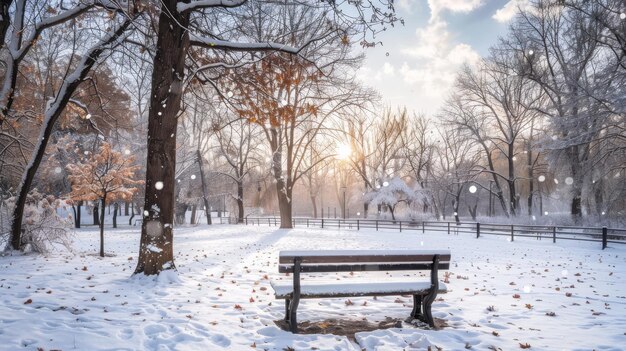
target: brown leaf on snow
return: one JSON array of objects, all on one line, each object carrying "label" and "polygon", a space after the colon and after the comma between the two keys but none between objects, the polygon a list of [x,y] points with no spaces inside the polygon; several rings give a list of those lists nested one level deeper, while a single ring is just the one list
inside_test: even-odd
[{"label": "brown leaf on snow", "polygon": [[249,301],[250,303],[254,303],[255,301],[253,297],[250,297]]},{"label": "brown leaf on snow", "polygon": [[31,304],[33,302],[32,299],[29,299],[25,301],[24,304],[26,305],[27,304]]},{"label": "brown leaf on snow", "polygon": [[518,299],[522,297],[518,294],[514,294],[513,297],[513,298]]},{"label": "brown leaf on snow", "polygon": [[524,349],[528,349],[531,348],[531,345],[527,343],[521,344],[523,343],[519,343],[520,347],[520,348]]},{"label": "brown leaf on snow", "polygon": [[234,308],[238,310],[242,310],[242,309],[241,305],[237,304],[236,305],[235,303]]}]

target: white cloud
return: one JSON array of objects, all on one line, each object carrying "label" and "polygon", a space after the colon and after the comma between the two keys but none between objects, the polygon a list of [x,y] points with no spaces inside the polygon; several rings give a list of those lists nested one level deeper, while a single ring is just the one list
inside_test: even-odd
[{"label": "white cloud", "polygon": [[394,76],[395,74],[395,69],[393,65],[388,62],[385,62],[383,66],[383,73],[388,76]]},{"label": "white cloud", "polygon": [[414,0],[397,0],[396,5],[397,3],[398,8],[408,13],[412,13],[412,7]]},{"label": "white cloud", "polygon": [[428,0],[428,4],[430,8],[431,12],[431,21],[437,19],[442,11],[447,10],[454,12],[470,12],[477,8],[481,6],[483,2],[482,0]]},{"label": "white cloud", "polygon": [[404,49],[402,52],[414,60],[404,62],[398,71],[405,82],[413,87],[422,95],[426,96],[432,104],[437,105],[443,101],[453,84],[459,69],[466,63],[471,65],[479,62],[480,56],[470,45],[463,43],[452,43],[450,34],[447,29],[447,24],[440,19],[436,19],[423,28],[418,28],[416,32],[418,41],[415,47]]},{"label": "white cloud", "polygon": [[503,8],[498,9],[492,17],[492,18],[501,23],[505,23],[509,21],[518,13],[518,9],[524,10],[529,8],[531,4],[528,0],[511,0],[502,7]]}]

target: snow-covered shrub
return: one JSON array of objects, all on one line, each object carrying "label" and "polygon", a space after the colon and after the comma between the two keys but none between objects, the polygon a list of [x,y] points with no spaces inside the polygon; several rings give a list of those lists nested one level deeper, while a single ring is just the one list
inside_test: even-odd
[{"label": "snow-covered shrub", "polygon": [[[26,252],[31,252],[45,253],[50,251],[54,245],[61,245],[70,250],[71,248],[71,234],[70,229],[72,225],[72,217],[63,218],[57,214],[57,209],[63,204],[60,200],[51,195],[43,195],[35,189],[28,194],[24,211],[22,226],[23,233],[22,238],[22,250]],[[9,214],[14,204],[15,198],[9,198],[7,201],[7,208]],[[8,233],[6,239],[8,242]]]}]

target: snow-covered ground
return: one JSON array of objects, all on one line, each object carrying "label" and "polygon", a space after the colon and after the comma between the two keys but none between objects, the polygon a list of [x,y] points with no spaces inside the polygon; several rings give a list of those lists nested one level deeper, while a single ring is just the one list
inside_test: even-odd
[{"label": "snow-covered ground", "polygon": [[[444,350],[513,350],[527,344],[534,350],[626,350],[626,247],[612,247],[602,252],[597,243],[518,240],[512,243],[501,237],[474,237],[460,235],[306,229],[281,230],[266,227],[216,225],[211,227],[180,228],[175,231],[175,252],[179,274],[165,274],[156,280],[144,277],[131,278],[138,247],[138,228],[107,229],[105,249],[116,256],[102,259],[94,255],[98,242],[96,228],[85,228],[76,233],[74,254],[58,252],[45,256],[27,255],[0,258],[0,350],[219,350],[285,350],[418,350],[440,347]],[[433,304],[434,317],[446,320],[449,326],[437,331],[410,326],[356,334],[357,344],[342,336],[326,335],[294,335],[278,328],[273,321],[283,317],[284,301],[274,299],[269,280],[281,278],[277,271],[278,250],[299,249],[349,249],[450,249],[453,257],[448,286],[451,291]],[[334,318],[376,321],[407,317],[411,309],[409,297],[392,296],[381,298],[352,298],[349,306],[344,299],[303,300],[298,310],[299,321]],[[358,275],[339,273],[336,279],[344,280],[359,279]],[[407,272],[392,272],[393,277]]]}]

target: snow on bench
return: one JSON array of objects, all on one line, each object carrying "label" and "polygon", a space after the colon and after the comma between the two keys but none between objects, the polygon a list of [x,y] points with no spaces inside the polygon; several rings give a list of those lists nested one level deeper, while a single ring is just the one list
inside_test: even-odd
[{"label": "snow on bench", "polygon": [[[285,299],[285,320],[289,325],[291,332],[297,333],[297,309],[300,299],[313,298],[326,298],[364,296],[403,295],[412,294],[414,306],[410,316],[428,323],[431,327],[435,327],[431,311],[431,306],[438,293],[446,293],[446,286],[438,281],[438,269],[448,269],[451,255],[449,250],[319,250],[312,251],[305,250],[279,251],[279,273],[293,273],[293,280],[291,284],[279,282],[272,282],[276,299]],[[333,282],[307,281],[303,286],[300,279],[300,273],[327,272],[361,272],[394,271],[399,270],[427,270],[431,272],[429,281],[403,281],[389,280],[377,282],[370,281],[342,283]]]},{"label": "snow on bench", "polygon": [[[370,282],[354,283],[331,283],[309,282],[305,285],[301,285],[301,298],[343,297],[366,296],[373,296],[419,294],[426,294],[431,287],[431,282],[399,281],[390,281],[374,283]],[[275,292],[276,298],[285,299],[290,297],[293,291],[293,283],[281,283],[271,282],[271,285]],[[438,293],[445,293],[447,289],[444,283],[439,282],[439,288]]]}]

